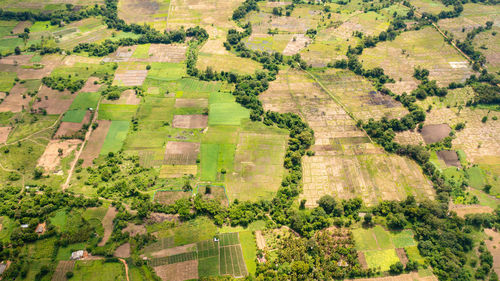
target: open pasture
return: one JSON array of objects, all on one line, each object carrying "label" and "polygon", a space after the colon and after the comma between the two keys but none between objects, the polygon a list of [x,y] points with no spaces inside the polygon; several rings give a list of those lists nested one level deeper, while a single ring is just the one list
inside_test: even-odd
[{"label": "open pasture", "polygon": [[[304,44],[299,45],[300,42],[305,43],[304,41],[308,42],[311,40],[305,40],[293,41],[293,37],[297,36],[301,39],[306,39],[303,34],[296,35],[288,34],[276,34],[272,35],[266,34],[259,34],[254,32],[250,37],[244,40],[247,47],[254,50],[264,51],[271,52],[281,52],[285,54],[284,51],[291,42],[293,42],[291,47],[296,45],[299,47]],[[290,48],[289,52],[293,51],[300,48]]]},{"label": "open pasture", "polygon": [[246,131],[240,132],[238,142],[234,156],[234,163],[233,172],[226,175],[227,190],[229,199],[231,202],[235,199],[244,200],[256,200],[260,199],[271,198],[279,187],[284,171],[283,164],[287,135],[284,133],[277,133],[272,131],[268,131],[263,128],[260,132],[252,131]]},{"label": "open pasture", "polygon": [[[170,165],[166,164],[168,165],[161,165],[159,176],[159,178],[179,178],[184,176],[193,175],[197,175],[198,167],[197,165]],[[142,164],[141,162],[141,165],[147,167],[152,166],[156,166],[154,163],[149,165],[147,164],[149,163]],[[157,162],[163,162],[161,160]],[[142,158],[144,157],[139,156]],[[145,162],[147,161],[146,159]]]},{"label": "open pasture", "polygon": [[199,279],[198,272],[198,260],[190,260],[182,262],[172,264],[168,264],[154,267],[155,272],[162,280],[175,281],[181,281],[195,279]]},{"label": "open pasture", "polygon": [[2,144],[6,143],[7,140],[10,132],[13,129],[10,127],[0,127],[0,144]]},{"label": "open pasture", "polygon": [[155,201],[159,203],[168,205],[171,204],[175,203],[175,201],[184,198],[189,198],[193,195],[192,194],[191,192],[177,191],[156,191],[154,198],[154,202]]},{"label": "open pasture", "polygon": [[72,271],[73,271],[75,263],[75,261],[59,261],[56,268],[51,280],[54,281],[63,281],[67,280],[66,275],[67,272]]},{"label": "open pasture", "polygon": [[3,92],[8,92],[11,90],[15,83],[16,73],[14,72],[0,72],[0,91]]},{"label": "open pasture", "polygon": [[132,119],[136,114],[138,106],[136,105],[111,104],[110,104],[100,104],[98,114],[98,119],[101,120],[124,121],[128,121]]},{"label": "open pasture", "polygon": [[197,68],[204,70],[208,67],[211,67],[213,70],[218,71],[232,72],[242,74],[254,74],[256,70],[262,70],[262,66],[258,63],[248,58],[243,58],[239,57],[234,54],[230,53],[223,55],[218,54],[200,53],[198,59],[197,64]]},{"label": "open pasture", "polygon": [[223,181],[227,173],[232,171],[235,152],[236,146],[230,143],[202,143],[201,148],[200,162],[201,172],[201,179],[207,181],[214,182]]},{"label": "open pasture", "polygon": [[436,0],[411,0],[411,4],[416,7],[417,11],[421,13],[425,12],[435,14],[439,14],[439,12],[444,11],[448,11],[453,10],[453,6],[452,5],[446,6],[440,1]]},{"label": "open pasture", "polygon": [[[153,24],[156,22],[162,23],[168,18],[169,14],[169,10],[170,0],[149,0],[145,1],[137,0],[123,0],[118,3],[118,16],[123,19],[128,23],[136,23],[140,24],[145,23]],[[160,30],[165,29],[167,25],[163,24],[163,26],[154,26]]]},{"label": "open pasture", "polygon": [[181,142],[169,141],[166,146],[165,153],[164,164],[169,164],[174,165],[172,164],[183,165],[191,165],[196,164],[196,160],[198,156],[200,149],[200,143],[185,142]]},{"label": "open pasture", "polygon": [[405,32],[398,36],[395,40],[380,43],[374,48],[365,49],[360,57],[360,60],[366,68],[382,67],[387,75],[396,80],[396,83],[387,85],[396,93],[409,92],[417,86],[418,81],[412,77],[415,67],[419,66],[429,70],[430,74],[428,79],[437,81],[439,86],[446,86],[452,82],[464,82],[472,73],[471,67],[467,63],[463,64],[457,64],[466,61],[455,49],[445,42],[440,34],[433,27],[427,27],[420,30]]},{"label": "open pasture", "polygon": [[486,59],[486,66],[490,73],[498,73],[500,70],[500,37],[498,34],[500,31],[500,26],[494,26],[491,30],[484,32],[480,33],[474,38],[473,42],[475,49],[480,51],[484,55]]},{"label": "open pasture", "polygon": [[126,280],[125,273],[125,269],[122,263],[118,262],[106,262],[103,260],[84,260],[80,261],[76,261],[75,266],[73,271],[75,275],[70,279],[73,280],[81,281],[88,280],[102,281],[113,280]]},{"label": "open pasture", "polygon": [[219,125],[235,125],[237,126],[241,124],[242,119],[249,118],[249,110],[243,107],[235,101],[235,97],[228,93],[216,92],[210,93],[209,104],[209,110],[208,123],[210,126]]},{"label": "open pasture", "polygon": [[206,128],[207,126],[208,120],[208,116],[206,115],[175,115],[173,119],[172,126],[175,128],[194,129],[198,128],[199,129]]},{"label": "open pasture", "polygon": [[324,71],[316,71],[312,73],[319,80],[321,84],[327,88],[329,92],[339,99],[356,118],[366,121],[370,118],[377,120],[383,117],[391,118],[400,118],[409,113],[408,110],[403,107],[402,104],[396,101],[392,97],[378,93],[368,80],[349,71],[341,71],[333,69],[328,69]]},{"label": "open pasture", "polygon": [[231,21],[232,12],[244,1],[240,0],[230,0],[226,1],[210,0],[205,1],[195,0],[170,0],[170,7],[167,25],[167,29],[178,29],[180,26],[189,27],[197,25],[207,28],[214,25],[225,30],[235,27],[235,23]]}]

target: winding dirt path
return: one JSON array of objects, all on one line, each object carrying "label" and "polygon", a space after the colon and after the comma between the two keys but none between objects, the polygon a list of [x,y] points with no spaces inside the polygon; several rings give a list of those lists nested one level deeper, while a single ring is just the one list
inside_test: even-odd
[{"label": "winding dirt path", "polygon": [[121,258],[119,258],[119,261],[123,263],[125,267],[125,272],[127,281],[131,281],[129,279],[129,275],[128,273],[129,269],[127,264],[125,260]]}]

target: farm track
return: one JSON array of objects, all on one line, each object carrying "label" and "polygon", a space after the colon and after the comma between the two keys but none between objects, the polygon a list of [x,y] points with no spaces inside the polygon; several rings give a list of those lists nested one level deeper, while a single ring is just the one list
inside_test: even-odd
[{"label": "farm track", "polygon": [[130,281],[128,272],[129,270],[128,266],[125,260],[121,258],[119,258],[119,261],[123,263],[125,268],[125,273],[127,281]]},{"label": "farm track", "polygon": [[68,176],[65,182],[62,186],[62,190],[64,191],[69,185],[72,175],[77,163],[86,144],[93,130],[92,125],[97,119],[98,115],[99,106],[100,106],[101,99],[100,97],[97,106],[95,110],[95,113],[92,120],[91,120],[89,128],[81,145],[71,165],[71,167],[69,171],[68,172]]}]

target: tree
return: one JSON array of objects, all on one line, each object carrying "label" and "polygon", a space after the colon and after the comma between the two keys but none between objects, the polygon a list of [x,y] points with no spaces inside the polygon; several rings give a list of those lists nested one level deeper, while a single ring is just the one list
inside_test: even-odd
[{"label": "tree", "polygon": [[16,49],[14,51],[16,55],[20,55],[21,54],[21,50],[18,46],[14,48]]},{"label": "tree", "polygon": [[182,188],[184,192],[192,191],[192,187],[190,182],[189,179],[186,179]]},{"label": "tree", "polygon": [[60,156],[60,158],[63,154],[63,149],[62,148],[58,148],[58,156]]},{"label": "tree", "polygon": [[331,214],[335,208],[337,204],[337,203],[333,197],[329,195],[324,195],[317,201],[318,204],[327,214]]},{"label": "tree", "polygon": [[394,275],[400,274],[402,273],[404,269],[404,265],[400,262],[399,261],[394,264],[391,265],[390,268],[389,272]]},{"label": "tree", "polygon": [[368,226],[372,225],[372,222],[373,218],[371,213],[367,213],[364,217],[364,224]]}]

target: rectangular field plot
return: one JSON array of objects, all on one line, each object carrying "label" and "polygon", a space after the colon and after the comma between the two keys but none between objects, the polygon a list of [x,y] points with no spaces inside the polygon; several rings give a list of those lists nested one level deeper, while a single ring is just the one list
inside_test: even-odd
[{"label": "rectangular field plot", "polygon": [[214,256],[212,257],[204,258],[200,258],[198,261],[198,273],[199,277],[203,277],[216,276],[220,275],[220,269],[219,256]]},{"label": "rectangular field plot", "polygon": [[397,256],[395,249],[388,249],[386,250],[377,250],[365,251],[364,253],[368,267],[369,268],[375,269],[379,267],[381,271],[388,271],[391,265],[401,260]]},{"label": "rectangular field plot", "polygon": [[287,135],[274,132],[266,131],[264,127],[260,133],[252,132],[241,132],[239,135],[239,142],[236,149],[234,160],[233,172],[226,175],[227,190],[230,202],[237,198],[240,200],[256,200],[265,198],[270,199],[279,187],[284,170],[283,165]]},{"label": "rectangular field plot", "polygon": [[338,98],[356,118],[366,121],[370,118],[377,120],[385,116],[390,119],[395,118],[400,118],[407,114],[408,110],[402,106],[402,104],[396,101],[391,97],[377,92],[370,82],[362,77],[357,75],[350,71],[341,71],[330,69],[324,71],[317,71],[313,73],[328,90],[332,94]]},{"label": "rectangular field plot", "polygon": [[416,242],[413,238],[413,232],[410,230],[404,230],[397,232],[390,232],[385,230],[381,226],[377,225],[376,227],[366,229],[364,228],[353,229],[353,235],[356,242],[356,248],[363,251],[368,250],[392,249],[397,248],[403,248],[412,246],[416,246]]},{"label": "rectangular field plot", "polygon": [[190,198],[192,194],[191,192],[177,191],[158,191],[155,193],[154,200],[157,202],[163,204],[172,204],[176,202],[174,201],[184,198]]},{"label": "rectangular field plot", "polygon": [[99,108],[98,115],[98,119],[101,120],[124,121],[129,121],[135,116],[137,109],[137,105],[129,105],[107,104],[101,104]]},{"label": "rectangular field plot", "polygon": [[163,265],[154,267],[155,272],[162,280],[177,281],[192,280],[198,279],[198,260],[191,260],[172,264]]},{"label": "rectangular field plot", "polygon": [[225,234],[220,234],[219,237],[220,242],[219,242],[221,247],[235,245],[240,243],[239,241],[239,237],[238,233],[223,233]]},{"label": "rectangular field plot", "polygon": [[210,126],[217,125],[240,125],[242,119],[249,118],[249,110],[236,103],[234,96],[228,93],[215,92],[210,94],[209,103],[209,115],[208,122]]},{"label": "rectangular field plot", "polygon": [[205,258],[217,256],[219,255],[219,242],[215,242],[214,240],[206,240],[197,243],[198,256],[200,259]]},{"label": "rectangular field plot", "polygon": [[240,245],[234,245],[230,246],[220,247],[220,274],[225,275],[227,274],[236,277],[236,278],[245,276],[247,275],[247,271],[242,252]]},{"label": "rectangular field plot", "polygon": [[100,155],[106,155],[110,152],[116,152],[120,151],[126,138],[129,128],[129,121],[112,121],[105,139],[100,152]]},{"label": "rectangular field plot", "polygon": [[208,116],[204,115],[175,115],[172,122],[172,126],[175,128],[192,129],[196,129],[206,128],[207,126],[208,120]]},{"label": "rectangular field plot", "polygon": [[170,164],[191,165],[196,164],[197,157],[200,150],[200,144],[198,143],[185,142],[181,142],[169,141],[166,146],[165,153],[164,164]]},{"label": "rectangular field plot", "polygon": [[248,58],[244,58],[238,57],[232,53],[228,53],[224,55],[214,54],[200,53],[198,59],[197,64],[197,68],[204,70],[209,66],[213,68],[213,70],[218,71],[232,72],[242,74],[254,74],[258,70],[262,70],[262,66],[258,63]]},{"label": "rectangular field plot", "polygon": [[[440,34],[433,27],[427,27],[417,31],[411,31],[403,33],[394,40],[380,43],[374,48],[366,49],[360,57],[361,60],[366,68],[382,67],[387,74],[398,82],[387,85],[395,92],[399,94],[405,91],[409,92],[416,87],[418,83],[412,76],[414,71],[414,67],[420,66],[430,71],[429,80],[437,80],[439,86],[446,86],[452,82],[464,82],[472,73],[471,67],[466,64],[465,67],[455,68],[453,63],[465,62],[465,60],[455,49],[445,42]],[[408,42],[413,42],[409,46]]]},{"label": "rectangular field plot", "polygon": [[[162,165],[160,169],[159,179],[160,178],[176,178],[181,177],[187,175],[197,175],[197,169],[198,171],[197,165]],[[142,165],[146,167],[150,165],[147,165]],[[155,165],[151,165],[152,166],[157,166]]]},{"label": "rectangular field plot", "polygon": [[204,143],[201,146],[201,156],[200,160],[201,166],[201,179],[203,180],[215,182],[216,181],[223,181],[221,172],[223,168],[227,171],[225,172],[232,171],[233,164],[236,146],[232,144]]}]

